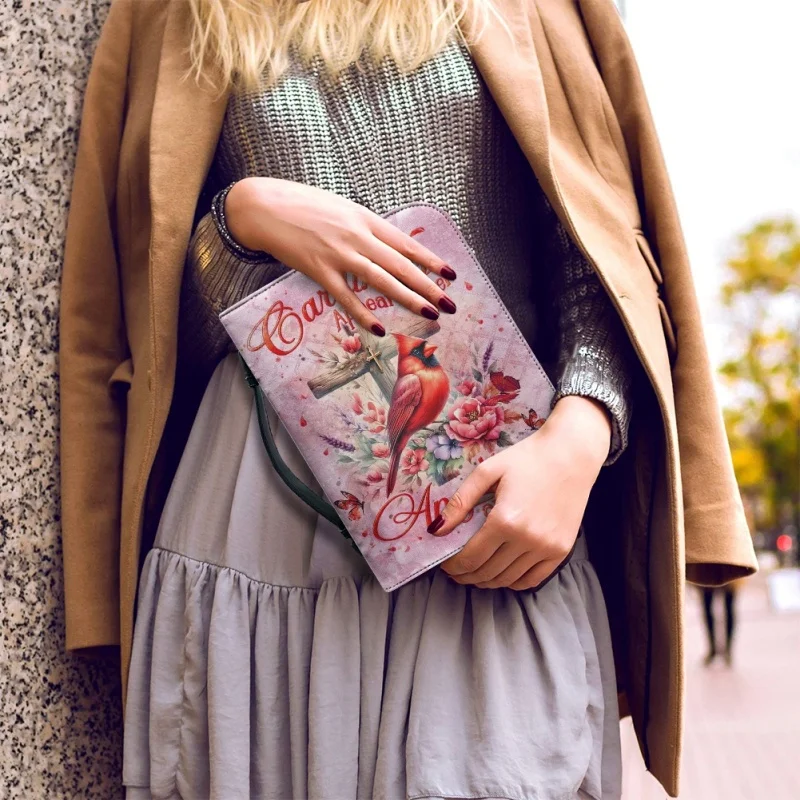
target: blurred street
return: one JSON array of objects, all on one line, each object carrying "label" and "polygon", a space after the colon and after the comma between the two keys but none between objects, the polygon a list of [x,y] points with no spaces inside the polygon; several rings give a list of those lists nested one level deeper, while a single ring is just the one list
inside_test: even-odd
[{"label": "blurred street", "polygon": [[[707,647],[700,594],[695,587],[687,586],[687,670],[686,723],[681,800],[795,800],[800,797],[800,613],[777,613],[770,609],[766,577],[761,572],[743,586],[737,599],[737,628],[733,651],[733,667],[728,669],[720,658],[708,669],[702,663]],[[652,777],[645,772],[629,719],[623,723],[624,800],[661,800],[667,795]],[[720,602],[717,612],[718,638],[722,637],[723,608]]]}]

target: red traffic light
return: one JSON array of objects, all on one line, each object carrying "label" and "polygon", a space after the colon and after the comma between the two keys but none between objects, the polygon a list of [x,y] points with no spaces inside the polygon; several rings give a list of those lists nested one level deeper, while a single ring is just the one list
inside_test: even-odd
[{"label": "red traffic light", "polygon": [[787,552],[792,549],[792,538],[786,534],[782,534],[777,537],[776,544],[777,549],[782,552]]}]

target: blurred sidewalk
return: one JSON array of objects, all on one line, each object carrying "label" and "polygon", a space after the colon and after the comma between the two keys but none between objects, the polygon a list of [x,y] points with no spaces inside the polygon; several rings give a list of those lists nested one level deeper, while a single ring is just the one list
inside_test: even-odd
[{"label": "blurred sidewalk", "polygon": [[[721,658],[707,669],[701,664],[707,648],[700,595],[696,587],[688,586],[686,600],[686,725],[680,800],[797,800],[800,796],[800,614],[777,614],[769,606],[765,576],[760,573],[744,585],[737,598],[737,628],[733,651],[733,668],[727,668]],[[629,718],[622,725],[624,784],[624,800],[663,800],[667,795],[644,768]],[[724,635],[721,623],[725,612],[716,597],[718,638]]]}]

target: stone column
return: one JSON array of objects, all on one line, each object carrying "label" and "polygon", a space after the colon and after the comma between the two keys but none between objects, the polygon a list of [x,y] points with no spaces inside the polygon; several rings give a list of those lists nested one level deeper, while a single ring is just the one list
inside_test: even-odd
[{"label": "stone column", "polygon": [[64,234],[82,101],[90,61],[110,0],[4,0],[0,5],[0,291],[0,798],[108,800],[121,797],[121,724],[118,667],[116,658],[89,659],[64,652],[63,588],[59,520],[57,327]]}]

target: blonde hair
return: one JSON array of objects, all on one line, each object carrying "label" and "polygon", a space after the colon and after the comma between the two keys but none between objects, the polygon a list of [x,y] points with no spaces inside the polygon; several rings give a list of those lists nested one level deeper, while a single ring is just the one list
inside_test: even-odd
[{"label": "blonde hair", "polygon": [[[288,67],[288,48],[295,45],[300,56],[306,63],[318,54],[327,69],[335,75],[352,63],[365,51],[377,62],[387,55],[394,59],[401,71],[411,71],[445,46],[451,34],[455,33],[467,44],[479,36],[493,15],[508,29],[491,0],[189,0],[193,23],[190,50],[191,67],[187,75],[193,74],[198,83],[202,76],[223,91],[228,85],[237,90],[255,89],[261,81],[275,82]],[[468,13],[477,25],[466,38],[460,24]],[[211,78],[209,65],[217,78]]]}]

